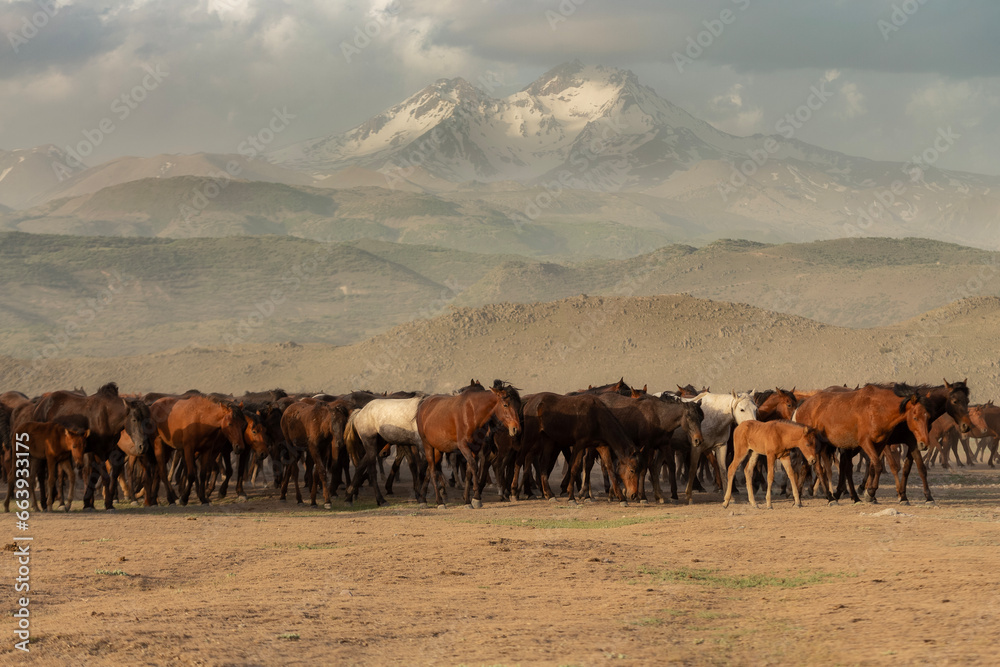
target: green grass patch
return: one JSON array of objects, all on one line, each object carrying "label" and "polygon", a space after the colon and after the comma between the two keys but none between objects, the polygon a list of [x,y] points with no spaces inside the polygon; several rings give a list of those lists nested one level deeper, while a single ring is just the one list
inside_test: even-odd
[{"label": "green grass patch", "polygon": [[281,639],[293,641],[297,641],[300,639],[300,635],[297,633],[283,633],[278,635],[278,638]]},{"label": "green grass patch", "polygon": [[855,575],[840,573],[814,572],[800,572],[783,576],[770,574],[731,575],[719,573],[718,570],[685,568],[673,569],[661,569],[642,567],[638,573],[647,575],[659,581],[695,583],[729,589],[776,588],[797,588],[824,583],[832,579],[837,579]]},{"label": "green grass patch", "polygon": [[110,570],[99,568],[95,570],[96,574],[104,575],[129,577],[136,576],[128,573],[120,569]]}]

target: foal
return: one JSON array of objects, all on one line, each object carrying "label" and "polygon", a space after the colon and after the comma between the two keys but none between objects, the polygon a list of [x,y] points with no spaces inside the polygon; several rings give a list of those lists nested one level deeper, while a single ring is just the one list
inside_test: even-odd
[{"label": "foal", "polygon": [[723,505],[727,508],[731,500],[734,477],[739,466],[750,451],[750,459],[745,469],[749,502],[753,507],[757,507],[754,497],[752,475],[759,455],[767,456],[768,467],[766,500],[766,508],[772,509],[771,495],[776,459],[780,460],[790,480],[796,507],[801,507],[799,489],[789,451],[798,447],[809,464],[813,465],[816,461],[816,432],[807,426],[786,420],[763,422],[751,420],[739,424],[734,431],[734,458],[728,469],[728,486]]}]

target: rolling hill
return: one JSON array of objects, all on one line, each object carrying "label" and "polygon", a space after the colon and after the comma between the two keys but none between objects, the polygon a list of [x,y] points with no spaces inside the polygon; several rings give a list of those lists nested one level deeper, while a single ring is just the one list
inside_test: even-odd
[{"label": "rolling hill", "polygon": [[995,333],[1000,323],[1000,298],[966,299],[908,321],[876,329],[846,329],[743,305],[697,299],[679,294],[654,297],[577,297],[541,304],[503,304],[457,309],[428,320],[408,323],[359,344],[343,347],[318,344],[239,345],[228,349],[198,347],[130,357],[56,358],[36,363],[6,357],[0,363],[0,386],[32,393],[72,385],[91,389],[113,378],[127,391],[183,391],[192,387],[231,392],[278,386],[291,390],[344,392],[349,389],[449,391],[466,384],[469,378],[511,380],[525,391],[565,391],[626,377],[630,381],[657,390],[688,382],[722,391],[779,386],[817,387],[888,380],[931,381],[968,377],[975,402],[997,397],[1000,386],[1000,363],[996,358]]},{"label": "rolling hill", "polygon": [[0,353],[27,359],[45,353],[61,357],[80,355],[115,356],[142,354],[172,348],[279,342],[353,344],[409,320],[430,318],[453,307],[474,307],[503,302],[527,304],[578,296],[649,296],[678,293],[722,301],[738,302],[850,328],[886,326],[968,296],[1000,295],[1000,254],[920,239],[858,239],[777,245],[725,240],[700,248],[674,244],[630,259],[559,263],[506,254],[465,252],[443,247],[370,240],[326,244],[287,236],[178,239],[79,237],[0,232]]}]

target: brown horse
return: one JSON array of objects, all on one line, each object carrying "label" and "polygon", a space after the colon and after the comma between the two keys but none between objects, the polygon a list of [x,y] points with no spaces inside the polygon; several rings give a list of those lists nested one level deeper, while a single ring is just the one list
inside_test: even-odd
[{"label": "brown horse", "polygon": [[766,422],[746,421],[738,425],[734,431],[734,458],[728,469],[728,484],[723,506],[728,508],[733,492],[733,481],[737,470],[749,453],[750,457],[745,469],[748,497],[750,505],[757,507],[754,495],[752,476],[758,457],[764,455],[767,460],[766,508],[772,509],[772,489],[776,459],[780,461],[789,478],[794,496],[794,506],[801,507],[799,488],[790,454],[793,449],[799,449],[810,466],[816,463],[817,433],[809,427],[787,420],[781,419]]},{"label": "brown horse", "polygon": [[757,420],[763,422],[779,419],[791,420],[798,403],[795,393],[795,388],[789,391],[778,388],[761,392],[753,392],[752,397],[758,408]]},{"label": "brown horse", "polygon": [[[116,383],[108,383],[99,388],[95,394],[87,396],[74,391],[56,391],[41,397],[31,414],[30,421],[55,422],[89,431],[84,470],[84,478],[87,484],[84,496],[84,509],[93,508],[93,499],[98,474],[105,485],[105,509],[112,509],[113,493],[111,483],[104,469],[104,462],[110,460],[113,468],[120,469],[124,464],[124,456],[117,447],[121,432],[127,431],[139,450],[144,452],[151,448],[154,429],[148,406],[140,400],[121,398]],[[91,459],[97,459],[97,465],[93,465]]]},{"label": "brown horse", "polygon": [[[159,472],[158,480],[166,484],[169,503],[173,495],[166,469],[168,454],[166,448],[177,450],[183,455],[186,471],[186,482],[180,494],[181,503],[186,505],[193,484],[201,504],[209,504],[206,494],[207,480],[211,465],[228,443],[237,454],[243,450],[247,429],[260,429],[254,435],[260,438],[254,445],[266,451],[266,444],[258,421],[252,428],[240,409],[227,401],[200,395],[194,395],[184,398],[163,397],[152,404],[150,410],[157,429],[156,455]],[[152,492],[154,504],[158,482],[154,482]],[[196,463],[199,456],[202,464],[199,475]]]},{"label": "brown horse", "polygon": [[[705,417],[699,401],[685,401],[669,395],[657,397],[650,395],[641,395],[626,399],[614,394],[603,394],[598,397],[610,408],[612,413],[638,448],[639,456],[639,500],[645,502],[645,474],[649,471],[655,498],[659,504],[665,501],[659,482],[661,464],[665,460],[673,464],[673,453],[671,442],[674,432],[680,428],[691,446],[698,447],[702,445],[701,423]],[[676,475],[672,465],[670,470],[672,494],[676,495]]]},{"label": "brown horse", "polygon": [[[306,453],[311,461],[306,468],[313,468],[310,483],[311,505],[316,506],[317,486],[322,485],[325,509],[331,509],[331,489],[335,489],[340,477],[339,470],[334,478],[332,472],[339,464],[341,452],[344,448],[344,432],[351,410],[349,403],[337,400],[332,403],[318,402],[311,404],[302,402],[294,403],[285,410],[281,418],[281,429],[285,440],[294,451]],[[298,488],[297,457],[287,467],[281,486],[281,499],[285,498],[289,479],[294,476],[298,504],[302,504],[302,496]]]},{"label": "brown horse", "polygon": [[[969,390],[965,380],[949,384],[945,379],[943,386],[920,385],[914,386],[900,383],[879,386],[891,389],[900,397],[915,393],[920,397],[921,402],[927,409],[930,423],[945,414],[950,415],[956,423],[959,432],[965,434],[973,427],[968,412]],[[900,444],[906,446],[906,455],[901,475],[895,457],[889,456],[888,463],[895,479],[899,503],[905,505],[909,504],[906,492],[907,481],[912,465],[915,464],[922,481],[926,502],[934,503],[928,483],[926,468],[921,452],[926,446],[919,446],[914,433],[901,422],[889,436],[886,444]]]},{"label": "brown horse", "polygon": [[914,435],[919,448],[926,449],[929,438],[929,413],[917,392],[901,398],[894,390],[875,385],[867,385],[859,390],[835,391],[821,391],[803,401],[795,412],[795,421],[814,428],[821,436],[822,475],[827,489],[827,500],[832,503],[836,502],[832,489],[830,458],[831,448],[852,450],[860,448],[870,460],[872,473],[869,479],[865,499],[874,502],[882,467],[881,460],[882,450],[896,426],[904,422]]},{"label": "brown horse", "polygon": [[[516,485],[519,468],[522,462],[527,468],[536,458],[543,496],[551,500],[556,499],[549,485],[548,478],[559,453],[563,452],[570,470],[569,479],[574,479],[586,450],[595,449],[599,454],[605,469],[618,473],[611,475],[611,493],[608,498],[616,497],[624,502],[629,498],[635,499],[638,493],[637,450],[634,442],[599,396],[589,394],[563,395],[547,393],[533,394],[524,406],[524,433],[513,481]],[[575,503],[575,486],[571,482],[568,486],[569,502]],[[625,496],[621,491],[618,481],[620,476],[625,487]],[[515,488],[512,497],[517,498]]]},{"label": "brown horse", "polygon": [[[488,423],[494,419],[506,426],[511,436],[516,436],[521,430],[521,399],[515,387],[496,379],[489,391],[470,391],[455,395],[431,395],[422,400],[417,410],[416,423],[420,438],[423,443],[428,464],[428,479],[434,484],[437,504],[441,508],[444,504],[444,489],[436,469],[436,464],[442,455],[456,450],[462,453],[471,474],[467,476],[464,500],[468,506],[481,507],[481,475],[477,473],[477,455],[482,448]],[[470,502],[470,477],[472,484],[473,497]]]},{"label": "brown horse", "polygon": [[[42,509],[51,509],[54,504],[58,466],[63,463],[71,460],[76,467],[82,467],[84,460],[84,451],[87,443],[88,431],[55,423],[37,422],[28,422],[18,426],[17,435],[26,434],[30,461],[29,488],[34,490],[38,467],[43,459],[47,464],[47,493],[42,493]],[[14,496],[15,476],[15,468],[11,467],[8,477],[8,488],[5,503],[5,511],[9,511],[9,501]],[[65,511],[69,512],[75,490],[76,474],[71,470],[69,485],[69,493],[64,502]],[[39,500],[35,496],[33,506],[37,509]],[[18,442],[24,442],[22,437]]]}]

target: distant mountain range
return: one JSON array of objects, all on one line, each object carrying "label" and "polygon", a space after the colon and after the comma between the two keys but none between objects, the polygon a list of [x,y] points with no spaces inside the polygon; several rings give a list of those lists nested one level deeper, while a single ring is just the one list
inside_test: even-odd
[{"label": "distant mountain range", "polygon": [[[53,146],[0,153],[0,205],[24,211],[0,215],[0,226],[28,231],[179,236],[268,233],[344,238],[372,237],[435,243],[480,251],[464,241],[449,242],[453,227],[459,240],[477,232],[492,239],[518,235],[514,244],[498,250],[530,254],[574,253],[567,240],[574,230],[600,229],[599,238],[629,237],[627,252],[640,252],[668,241],[698,242],[723,237],[797,241],[850,236],[919,236],[1000,249],[1000,178],[855,157],[803,143],[781,127],[779,135],[738,137],[724,133],[660,97],[628,71],[573,62],[556,67],[519,92],[498,99],[460,79],[440,80],[347,132],[294,144],[267,154],[268,160],[209,154],[122,158],[59,179],[51,166],[66,156]],[[283,208],[264,205],[273,191],[257,184],[259,209],[247,216],[242,197],[216,197],[203,209],[166,219],[184,204],[178,197],[177,177],[217,177],[233,159],[240,165],[238,180],[285,185],[309,197],[340,198],[332,191],[349,191],[361,215],[345,226],[341,207],[310,213],[306,231]],[[411,198],[390,217],[379,213],[386,200]],[[113,188],[98,203],[80,199]],[[163,224],[137,224],[137,220],[155,218]]]}]

